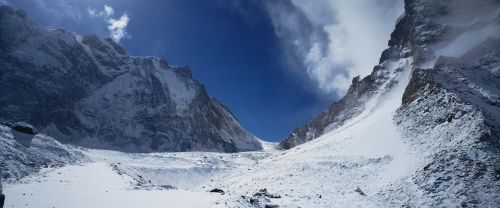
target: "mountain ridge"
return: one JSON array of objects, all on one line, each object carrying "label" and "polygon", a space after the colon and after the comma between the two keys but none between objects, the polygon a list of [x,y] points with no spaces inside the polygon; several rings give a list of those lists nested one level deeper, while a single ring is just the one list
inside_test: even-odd
[{"label": "mountain ridge", "polygon": [[[296,153],[296,158],[322,151],[327,155],[337,155],[342,159],[348,155],[355,154],[365,155],[371,152],[386,154],[389,159],[387,172],[367,184],[362,181],[358,184],[365,186],[382,181],[399,169],[406,171],[400,178],[382,186],[375,186],[371,192],[381,199],[380,206],[450,207],[463,206],[494,207],[500,204],[497,196],[500,189],[500,114],[500,84],[500,32],[500,2],[487,0],[473,1],[451,0],[444,1],[422,0],[405,0],[405,13],[398,21],[389,41],[389,48],[382,53],[379,65],[375,66],[372,73],[360,82],[372,85],[362,92],[356,91],[360,78],[355,78],[346,96],[330,108],[290,134],[288,138],[280,143],[280,147]],[[391,104],[383,96],[394,92],[393,86],[404,87],[393,114],[378,115],[378,120],[366,125],[379,109]],[[390,153],[404,147],[407,155]],[[395,79],[403,73],[408,73],[409,80]],[[409,67],[398,64],[411,58]],[[344,99],[356,98],[346,105],[341,105]],[[363,94],[371,101],[367,102],[358,94]],[[354,182],[355,178],[342,178]],[[382,124],[390,118],[390,124]],[[392,136],[388,131],[394,128]]]},{"label": "mountain ridge", "polygon": [[135,152],[176,151],[212,151],[235,152],[261,149],[261,145],[252,134],[245,130],[227,107],[208,95],[203,85],[192,78],[192,73],[190,68],[171,66],[163,59],[151,57],[137,57],[129,56],[124,49],[109,38],[102,39],[94,35],[76,36],[63,30],[47,30],[37,24],[22,11],[16,11],[7,6],[1,6],[0,11],[1,28],[0,33],[1,69],[0,75],[1,85],[0,112],[4,121],[25,121],[34,125],[49,135],[63,142],[95,148],[112,149]]}]

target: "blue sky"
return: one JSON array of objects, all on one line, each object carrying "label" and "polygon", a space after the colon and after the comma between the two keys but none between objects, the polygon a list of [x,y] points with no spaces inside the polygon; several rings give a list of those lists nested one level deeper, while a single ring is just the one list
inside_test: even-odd
[{"label": "blue sky", "polygon": [[[318,0],[316,4],[301,3],[291,0],[261,1],[227,0],[145,0],[141,1],[123,0],[110,0],[106,1],[92,0],[81,1],[75,0],[3,0],[2,2],[25,11],[42,25],[52,28],[61,28],[80,35],[95,34],[109,37],[108,20],[112,18],[117,20],[125,15],[130,19],[123,29],[127,34],[118,41],[131,55],[142,56],[156,56],[164,58],[172,65],[187,65],[192,68],[195,78],[205,84],[209,93],[227,105],[247,129],[262,139],[276,141],[285,138],[293,129],[305,123],[307,119],[327,108],[331,102],[338,99],[347,88],[351,78],[358,75],[367,75],[376,61],[387,40],[399,10],[388,15],[386,11],[394,11],[394,2],[402,3],[398,0],[375,1],[378,9],[365,4],[337,3],[327,0]],[[379,45],[374,46],[369,44],[361,52],[352,50],[360,40],[348,39],[365,32],[352,26],[364,21],[358,12],[372,14],[377,13],[387,15],[366,24],[377,25],[381,37],[373,37],[366,41],[379,41]],[[106,4],[113,9],[113,14],[108,17],[89,14],[89,10],[101,12]],[[351,11],[355,18],[343,21],[342,11]],[[359,55],[365,55],[361,62],[352,57]],[[350,57],[340,56],[339,52]],[[374,16],[365,16],[371,20]]]}]

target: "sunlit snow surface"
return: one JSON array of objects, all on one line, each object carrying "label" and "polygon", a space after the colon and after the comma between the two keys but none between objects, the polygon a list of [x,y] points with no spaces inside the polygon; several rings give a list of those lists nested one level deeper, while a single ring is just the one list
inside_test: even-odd
[{"label": "sunlit snow surface", "polygon": [[5,189],[7,198],[5,207],[31,207],[35,208],[46,207],[80,208],[99,207],[140,207],[144,208],[169,207],[203,207],[217,200],[219,196],[203,192],[199,192],[184,190],[136,190],[131,184],[131,178],[127,176],[117,174],[107,163],[101,162],[97,162],[78,165],[71,165],[58,169],[46,170],[35,176],[22,181],[20,184],[6,185]]}]

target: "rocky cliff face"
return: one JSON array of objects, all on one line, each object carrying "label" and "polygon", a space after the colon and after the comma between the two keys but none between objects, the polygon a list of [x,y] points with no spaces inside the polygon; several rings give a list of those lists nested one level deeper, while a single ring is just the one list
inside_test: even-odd
[{"label": "rocky cliff face", "polygon": [[49,30],[41,27],[32,20],[22,11],[16,11],[6,6],[0,6],[0,119],[4,121],[26,121],[36,126],[46,133],[64,142],[90,147],[112,149],[135,152],[170,151],[214,151],[235,152],[261,149],[261,145],[254,136],[245,130],[227,107],[208,95],[203,85],[194,79],[189,68],[172,66],[162,59],[150,57],[134,57],[126,54],[125,50],[110,39],[102,39],[94,35],[80,37],[62,30]]},{"label": "rocky cliff face", "polygon": [[[364,97],[370,97],[374,92],[383,93],[391,91],[391,78],[386,76],[388,72],[397,73],[400,67],[386,67],[402,60],[411,60],[411,77],[401,98],[402,102],[393,118],[394,122],[403,142],[409,145],[411,152],[421,158],[424,163],[406,181],[395,184],[379,197],[386,197],[389,203],[421,207],[471,207],[496,207],[500,202],[497,196],[500,191],[500,31],[500,2],[491,0],[468,1],[458,0],[435,1],[431,0],[405,0],[405,14],[399,19],[389,42],[389,48],[383,52],[379,65],[375,67],[373,73],[360,81],[356,78],[346,96],[326,111],[309,121],[307,125],[296,130],[279,145],[284,148],[290,148],[341,127],[343,122],[354,123],[351,119],[371,104],[363,101]],[[408,187],[416,186],[420,193],[416,195]],[[335,139],[335,133],[329,136]],[[379,83],[386,83],[382,88]]]},{"label": "rocky cliff face", "polygon": [[[434,199],[428,206],[443,206],[447,204],[446,200],[453,200],[452,206],[467,206],[496,207],[500,202],[497,196],[500,191],[500,107],[499,103],[500,87],[500,39],[487,39],[486,41],[459,57],[440,57],[432,69],[417,69],[413,72],[412,77],[403,97],[403,106],[399,108],[394,119],[401,131],[406,137],[405,141],[426,160],[426,165],[414,175],[413,182],[419,186],[428,197]],[[412,203],[416,202],[408,197],[408,201]]]}]

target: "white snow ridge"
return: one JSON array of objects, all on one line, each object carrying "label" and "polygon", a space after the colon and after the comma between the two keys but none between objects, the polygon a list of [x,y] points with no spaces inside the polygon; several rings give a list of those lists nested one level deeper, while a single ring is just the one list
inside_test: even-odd
[{"label": "white snow ridge", "polygon": [[[406,0],[405,13],[397,22],[388,47],[370,76],[354,78],[346,96],[291,133],[289,137],[279,143],[265,142],[246,132],[226,107],[205,93],[200,84],[193,80],[189,71],[170,66],[154,58],[129,57],[113,48],[113,43],[97,39],[104,47],[93,45],[97,49],[82,48],[80,52],[98,69],[94,77],[104,83],[87,83],[88,91],[74,91],[85,96],[74,95],[76,112],[67,112],[58,118],[68,118],[68,129],[60,123],[40,127],[46,130],[39,133],[30,125],[8,120],[14,118],[29,120],[21,110],[28,105],[6,102],[12,100],[5,88],[0,90],[0,112],[0,137],[1,176],[6,197],[6,207],[211,207],[319,207],[500,207],[500,35],[496,33],[486,34],[487,28],[497,28],[500,23],[498,12],[500,2],[487,0],[465,1]],[[78,143],[59,138],[54,132],[67,136],[75,132],[91,132],[95,135],[122,135],[129,139],[116,139],[99,149],[73,146]],[[194,129],[206,125],[217,130],[218,139],[207,140]],[[480,42],[470,41],[464,49],[456,41],[478,31],[483,35]],[[157,142],[154,135],[164,136],[171,143],[158,144],[156,150],[171,150],[176,152],[150,151],[148,144]],[[155,115],[169,110],[168,119],[148,120],[140,115]],[[178,137],[167,137],[173,132],[185,138],[199,136],[193,143],[174,141]],[[151,105],[137,105],[143,101],[138,94],[153,96]],[[28,56],[26,45],[13,55]],[[0,52],[0,59],[10,60],[9,64],[24,62],[3,57]],[[169,125],[177,125],[174,131],[162,131]],[[206,122],[202,125],[184,123],[195,120]],[[146,142],[134,140],[145,135],[150,139]],[[12,12],[10,8],[0,7],[0,13]],[[216,112],[203,114],[191,111],[193,105],[201,112]],[[136,142],[148,151],[137,151]],[[217,119],[223,119],[225,124],[218,128]],[[59,87],[46,81],[45,87]],[[81,125],[91,129],[79,129],[72,125]],[[124,145],[135,151],[123,152]],[[108,138],[92,138],[102,143]],[[0,31],[0,40],[8,36]],[[458,46],[461,53],[451,53]],[[37,124],[44,123],[36,119],[31,119]],[[87,142],[95,141],[90,138],[82,138]],[[155,96],[160,92],[169,96]],[[21,113],[17,118],[12,112]],[[33,63],[44,65],[43,61]]]}]

